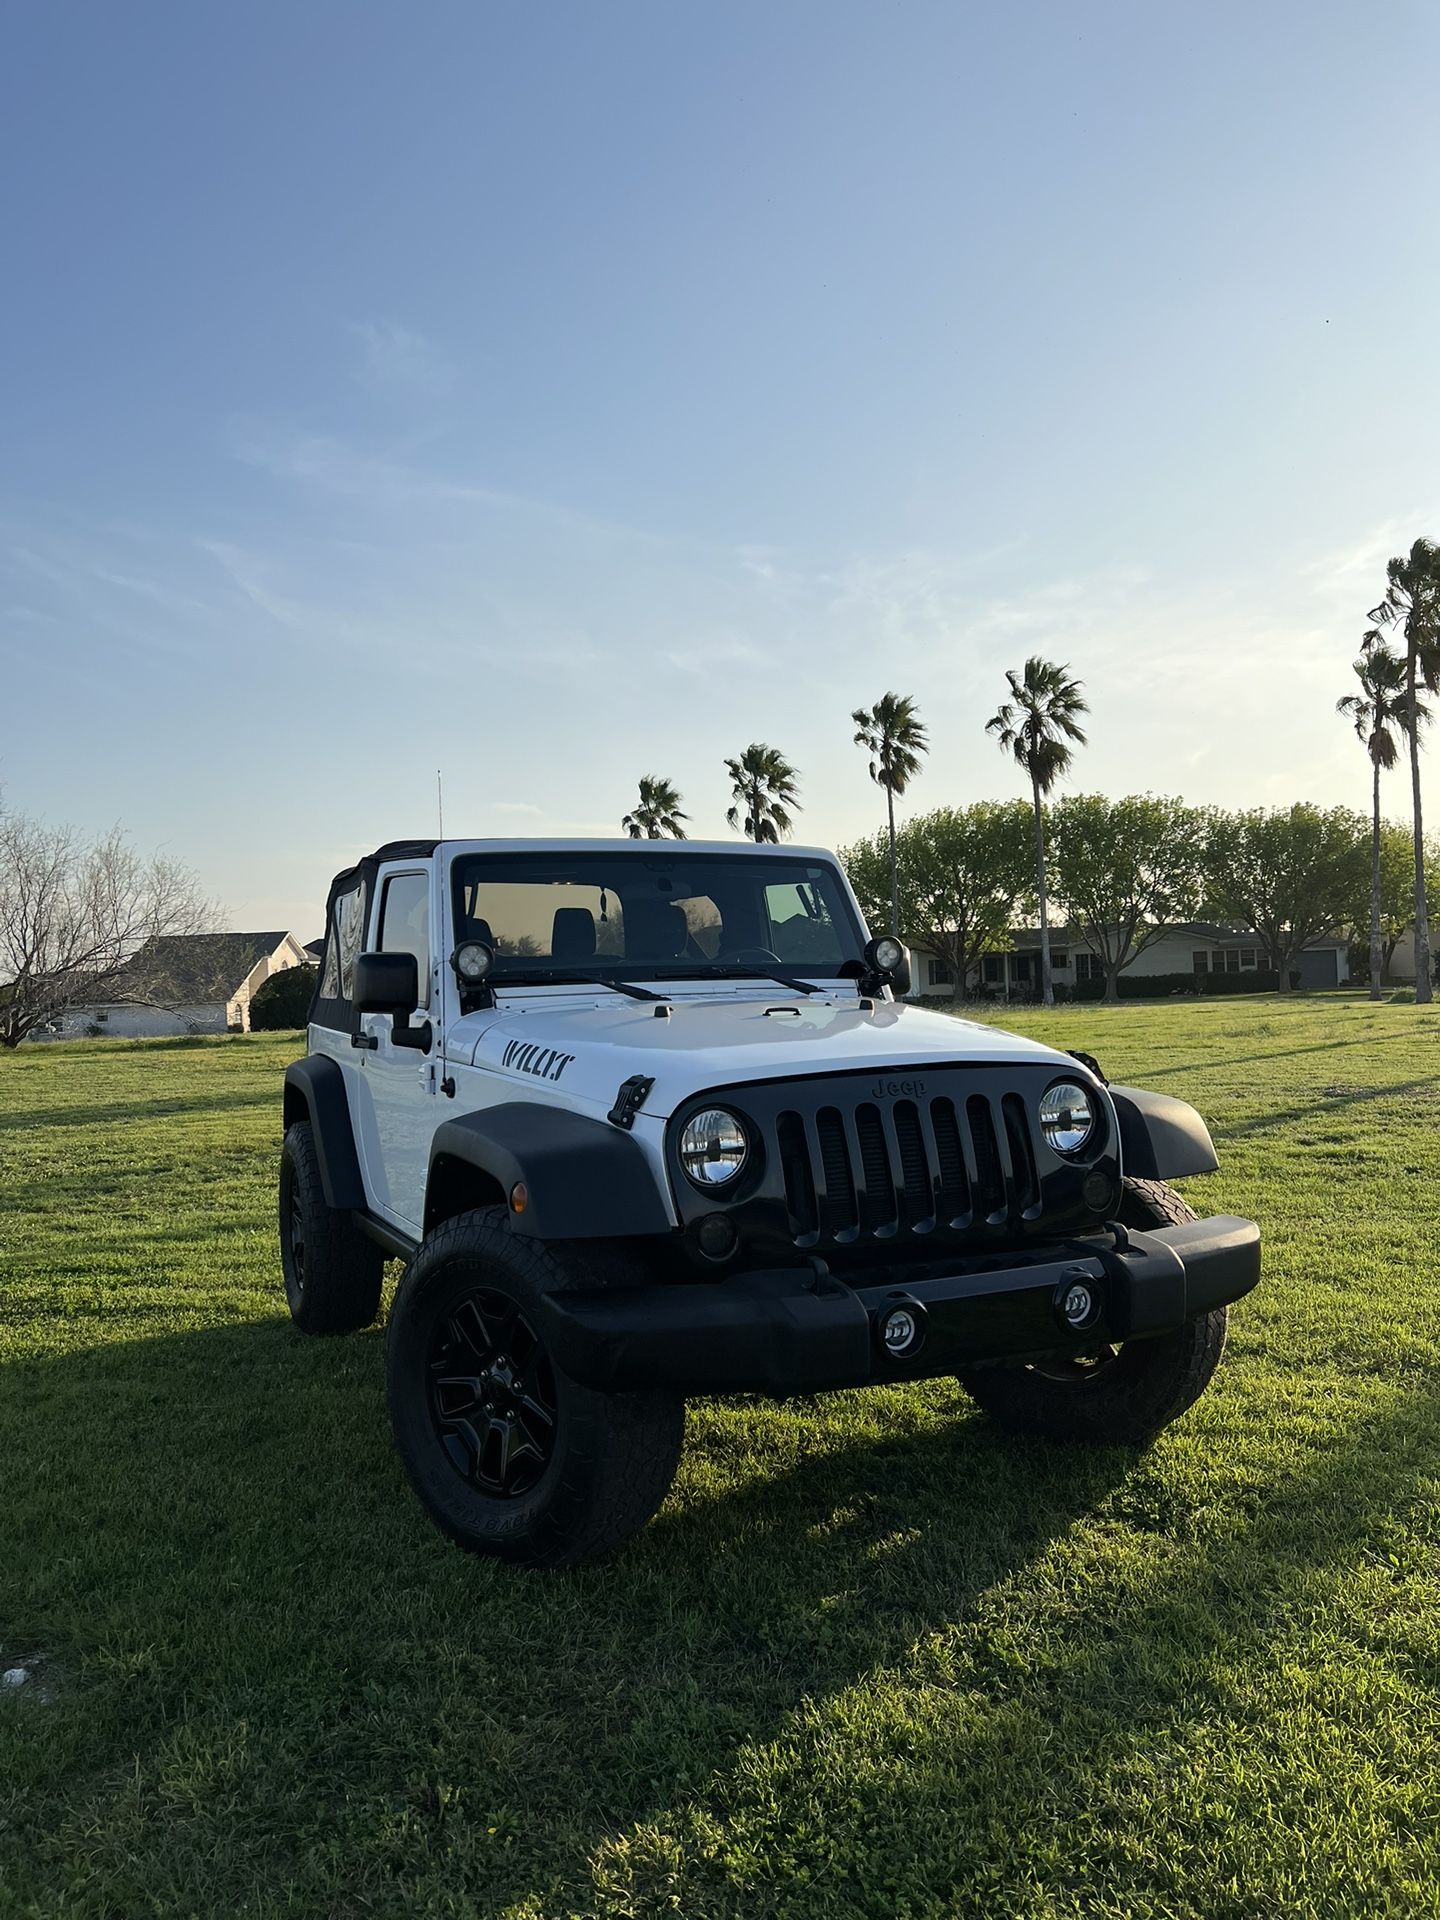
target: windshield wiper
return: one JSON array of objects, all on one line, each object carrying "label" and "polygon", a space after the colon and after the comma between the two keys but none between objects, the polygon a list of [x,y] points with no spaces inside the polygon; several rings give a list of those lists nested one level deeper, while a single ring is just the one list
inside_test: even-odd
[{"label": "windshield wiper", "polygon": [[789,987],[807,996],[822,991],[820,987],[783,971],[756,966],[741,965],[710,968],[703,973],[684,977],[741,979],[746,978],[767,979]]},{"label": "windshield wiper", "polygon": [[580,985],[604,987],[617,993],[640,1001],[653,1002],[663,1001],[666,996],[652,992],[627,982],[596,975],[547,973],[543,975],[519,975],[511,974],[495,976],[488,983],[495,987],[510,985]]}]

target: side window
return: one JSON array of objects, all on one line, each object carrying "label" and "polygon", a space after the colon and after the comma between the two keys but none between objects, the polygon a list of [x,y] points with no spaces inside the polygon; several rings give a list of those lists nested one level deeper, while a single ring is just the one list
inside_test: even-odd
[{"label": "side window", "polygon": [[391,876],[385,882],[381,902],[378,943],[379,951],[410,953],[415,956],[420,990],[420,1006],[428,1007],[430,1002],[429,903],[429,877],[422,873],[404,873]]},{"label": "side window", "polygon": [[355,887],[337,898],[327,933],[319,998],[326,1000],[350,999],[352,991],[355,959],[360,950],[364,920],[364,883],[358,883]]}]

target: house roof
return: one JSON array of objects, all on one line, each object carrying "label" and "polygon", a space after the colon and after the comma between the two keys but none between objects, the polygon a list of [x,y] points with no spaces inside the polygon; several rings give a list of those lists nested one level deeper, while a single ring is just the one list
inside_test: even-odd
[{"label": "house roof", "polygon": [[259,960],[268,957],[289,937],[286,930],[153,937],[132,959],[120,979],[121,990],[144,992],[144,996],[180,1005],[200,1005],[232,998]]}]

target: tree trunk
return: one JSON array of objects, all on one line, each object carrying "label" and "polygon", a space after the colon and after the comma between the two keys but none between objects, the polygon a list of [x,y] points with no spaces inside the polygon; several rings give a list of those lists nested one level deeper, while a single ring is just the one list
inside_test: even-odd
[{"label": "tree trunk", "polygon": [[1117,964],[1113,969],[1107,968],[1103,999],[1106,1004],[1118,1004],[1118,981],[1120,968]]},{"label": "tree trunk", "polygon": [[1381,812],[1380,763],[1375,759],[1373,767],[1372,838],[1372,856],[1370,922],[1370,1000],[1381,1000],[1384,959],[1381,926]]},{"label": "tree trunk", "polygon": [[887,800],[891,891],[891,936],[899,940],[898,887],[898,874],[893,790],[887,785]]},{"label": "tree trunk", "polygon": [[1036,865],[1041,945],[1042,1001],[1047,1008],[1055,1005],[1049,933],[1046,882],[1046,855],[1041,795],[1038,781],[1031,776],[1035,817],[1036,845]]},{"label": "tree trunk", "polygon": [[1425,886],[1425,850],[1423,829],[1417,696],[1417,661],[1415,645],[1412,641],[1407,653],[1409,722],[1408,727],[1411,768],[1415,878],[1415,990],[1417,1003],[1430,1004],[1433,998],[1428,917]]}]

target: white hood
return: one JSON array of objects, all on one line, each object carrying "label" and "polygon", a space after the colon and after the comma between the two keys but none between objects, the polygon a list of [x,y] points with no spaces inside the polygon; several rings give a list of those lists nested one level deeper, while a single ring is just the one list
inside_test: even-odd
[{"label": "white hood", "polygon": [[902,1074],[921,1065],[1022,1062],[1066,1064],[1069,1056],[1021,1036],[903,1003],[876,1000],[871,1011],[861,1010],[854,988],[804,998],[780,987],[698,992],[677,987],[668,1017],[657,1017],[656,1006],[599,990],[556,988],[502,994],[501,1006],[467,1015],[452,1026],[445,1040],[445,1058],[507,1077],[533,1092],[539,1083],[553,1083],[556,1093],[609,1110],[624,1079],[643,1074],[656,1083],[645,1103],[646,1113],[664,1117],[698,1091],[760,1080],[847,1071]]}]

